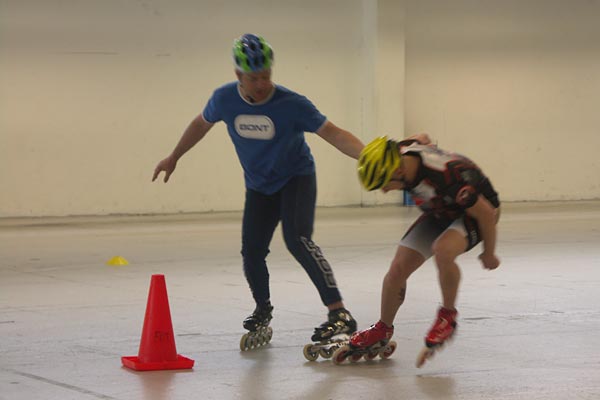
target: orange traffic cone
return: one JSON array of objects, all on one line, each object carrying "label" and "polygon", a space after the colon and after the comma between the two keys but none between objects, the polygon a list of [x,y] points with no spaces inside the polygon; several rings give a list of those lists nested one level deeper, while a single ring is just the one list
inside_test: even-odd
[{"label": "orange traffic cone", "polygon": [[164,275],[152,275],[151,284],[147,304],[142,334],[138,356],[121,357],[122,363],[125,367],[140,371],[182,369],[191,369],[195,361],[177,354]]}]

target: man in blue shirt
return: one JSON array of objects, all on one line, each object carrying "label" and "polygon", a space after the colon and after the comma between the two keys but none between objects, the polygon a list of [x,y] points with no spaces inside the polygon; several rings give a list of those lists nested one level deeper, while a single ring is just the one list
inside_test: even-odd
[{"label": "man in blue shirt", "polygon": [[191,122],[171,154],[155,167],[153,182],[163,170],[165,183],[175,169],[178,160],[207,134],[215,123],[222,121],[226,123],[228,131],[244,171],[246,194],[242,227],[242,251],[244,272],[256,304],[254,312],[244,320],[244,327],[251,332],[243,337],[240,346],[244,350],[268,343],[273,332],[269,326],[273,308],[270,301],[269,275],[266,263],[270,243],[277,224],[281,221],[283,234],[287,248],[306,271],[319,292],[322,302],[328,309],[328,320],[315,329],[312,341],[324,341],[338,334],[355,332],[357,323],[345,308],[331,268],[318,247],[312,240],[316,198],[315,164],[303,132],[314,132],[345,154],[356,160],[364,146],[357,137],[333,124],[305,97],[272,82],[273,49],[262,37],[246,34],[234,41],[233,53],[238,81],[226,84],[215,90],[202,113]]}]

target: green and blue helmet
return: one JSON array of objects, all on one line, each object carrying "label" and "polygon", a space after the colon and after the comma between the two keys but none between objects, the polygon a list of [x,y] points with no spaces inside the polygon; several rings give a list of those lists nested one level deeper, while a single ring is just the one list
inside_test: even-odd
[{"label": "green and blue helmet", "polygon": [[256,72],[271,68],[274,60],[273,51],[272,47],[267,43],[263,37],[252,34],[245,34],[234,40],[233,49],[233,57],[237,70],[247,73],[250,72]]}]

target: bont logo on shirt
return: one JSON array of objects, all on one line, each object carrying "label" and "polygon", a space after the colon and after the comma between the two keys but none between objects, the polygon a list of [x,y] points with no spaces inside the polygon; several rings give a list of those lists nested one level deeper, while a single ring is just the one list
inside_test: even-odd
[{"label": "bont logo on shirt", "polygon": [[245,115],[243,114],[236,117],[234,123],[236,132],[242,137],[250,139],[269,140],[273,138],[275,134],[275,128],[273,122],[269,117],[262,115]]}]

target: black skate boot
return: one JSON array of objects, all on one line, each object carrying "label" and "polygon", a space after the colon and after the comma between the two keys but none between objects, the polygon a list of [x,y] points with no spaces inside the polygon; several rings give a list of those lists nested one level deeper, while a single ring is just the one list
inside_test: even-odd
[{"label": "black skate boot", "polygon": [[355,332],[357,328],[357,324],[349,311],[344,308],[342,308],[328,312],[328,320],[315,329],[315,331],[311,338],[312,341],[319,342],[328,340],[335,336],[342,334],[346,334],[349,335]]},{"label": "black skate boot", "polygon": [[272,314],[273,308],[270,304],[263,307],[257,306],[251,315],[248,316],[243,322],[243,327],[249,331],[249,332],[243,335],[240,341],[240,348],[243,352],[249,350],[263,346],[269,343],[272,337],[273,332],[269,324],[272,319]]},{"label": "black skate boot", "polygon": [[311,340],[319,343],[313,344],[307,344],[304,348],[304,355],[307,360],[311,361],[315,361],[320,354],[324,358],[331,358],[336,349],[346,342],[351,334],[355,332],[357,328],[357,324],[349,311],[344,308],[341,308],[328,312],[328,320],[315,329],[313,334]]}]

